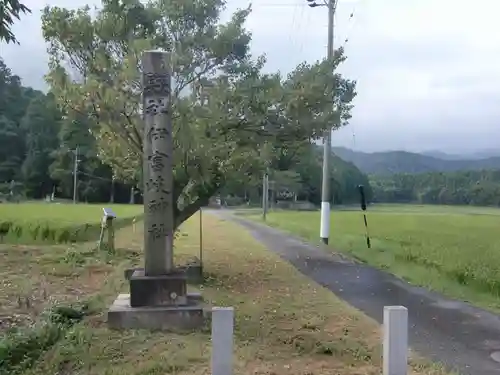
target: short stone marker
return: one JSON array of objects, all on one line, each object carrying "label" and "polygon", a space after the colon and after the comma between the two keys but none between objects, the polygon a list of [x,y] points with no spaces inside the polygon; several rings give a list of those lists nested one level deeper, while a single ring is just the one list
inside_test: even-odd
[{"label": "short stone marker", "polygon": [[232,375],[233,365],[233,344],[234,322],[234,307],[212,307],[212,331],[211,335],[212,343],[212,354],[211,359],[212,375]]},{"label": "short stone marker", "polygon": [[108,325],[112,328],[141,328],[166,330],[184,328],[191,329],[201,326],[204,322],[203,307],[198,296],[190,296],[187,292],[187,278],[184,270],[174,266],[173,255],[174,222],[173,211],[173,148],[171,114],[170,106],[171,82],[168,53],[157,51],[145,51],[142,58],[144,135],[143,142],[144,215],[144,240],[145,262],[144,268],[135,269],[130,278],[130,294],[119,295],[117,299],[108,312]]},{"label": "short stone marker", "polygon": [[406,375],[408,370],[408,309],[402,306],[385,306],[383,317],[383,375]]}]

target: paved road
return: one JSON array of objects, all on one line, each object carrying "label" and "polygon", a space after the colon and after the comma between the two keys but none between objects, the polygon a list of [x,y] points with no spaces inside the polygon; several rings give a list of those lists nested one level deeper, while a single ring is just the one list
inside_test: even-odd
[{"label": "paved road", "polygon": [[464,303],[448,299],[418,287],[414,287],[387,273],[336,255],[329,254],[319,247],[309,244],[282,231],[233,215],[227,211],[212,211],[218,216],[234,221],[248,229],[257,240],[289,262],[304,274],[377,321],[382,322],[384,305],[402,305],[408,308],[409,316],[409,338],[412,349],[428,359],[442,363],[451,370],[457,370],[460,374],[481,375],[500,374],[500,364],[491,358],[492,353],[500,350],[500,317]]}]

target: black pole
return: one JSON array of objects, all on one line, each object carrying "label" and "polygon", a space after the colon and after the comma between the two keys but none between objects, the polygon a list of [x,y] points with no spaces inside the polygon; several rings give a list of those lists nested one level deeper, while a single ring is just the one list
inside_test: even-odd
[{"label": "black pole", "polygon": [[364,191],[364,186],[362,185],[358,185],[358,187],[360,194],[360,200],[361,208],[363,212],[364,224],[365,225],[366,239],[367,248],[371,248],[370,236],[369,235],[367,220],[366,215],[366,211],[367,207],[365,194]]}]

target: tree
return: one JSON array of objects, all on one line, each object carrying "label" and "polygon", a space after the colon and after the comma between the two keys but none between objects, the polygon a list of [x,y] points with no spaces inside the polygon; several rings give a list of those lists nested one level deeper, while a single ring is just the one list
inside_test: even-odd
[{"label": "tree", "polygon": [[0,0],[0,41],[4,40],[8,43],[19,43],[11,30],[15,18],[19,20],[21,14],[31,13],[31,10],[23,4],[18,1],[20,0]]},{"label": "tree", "polygon": [[500,206],[500,170],[483,170],[481,171],[437,172],[413,174],[399,174],[381,177],[372,176],[371,181],[374,191],[374,199],[379,202],[414,202],[422,204],[467,205],[494,206]]},{"label": "tree", "polygon": [[[288,150],[273,159],[268,168],[270,187],[273,193],[270,198],[278,200],[291,198],[290,193],[295,193],[298,200],[305,200],[318,205],[321,200],[322,170],[322,164],[323,148],[309,142],[305,142],[301,145],[296,143],[294,150]],[[347,204],[358,203],[360,198],[358,188],[360,184],[365,186],[365,194],[368,201],[372,200],[373,194],[368,177],[364,174],[352,163],[347,162],[332,154],[332,162],[330,166],[330,172],[332,191],[332,200],[334,204]],[[229,181],[220,192],[220,197],[235,204],[241,204],[245,201],[255,204],[261,204],[262,184],[262,169],[254,174],[252,179]]]},{"label": "tree", "polygon": [[69,112],[64,116],[58,136],[59,138],[58,147],[53,154],[54,160],[50,167],[51,177],[58,181],[58,191],[64,196],[69,198],[73,196],[74,172],[74,167],[75,157],[78,157],[78,184],[77,197],[79,200],[90,201],[101,200],[105,197],[109,200],[112,177],[112,171],[110,167],[103,164],[97,156],[98,153],[95,139],[92,134],[92,127],[96,125],[86,117],[76,112]]},{"label": "tree", "polygon": [[[228,23],[220,24],[219,17],[226,4],[221,0],[152,0],[143,5],[137,0],[104,0],[102,9],[93,17],[88,6],[75,11],[54,7],[45,9],[42,19],[44,38],[49,43],[50,65],[49,82],[61,105],[91,118],[97,125],[93,133],[97,139],[100,159],[112,166],[116,177],[126,181],[138,180],[140,176],[142,152],[142,124],[140,116],[140,55],[146,49],[171,50],[174,151],[174,214],[176,228],[194,213],[231,179],[245,180],[257,170],[263,170],[265,162],[300,143],[319,138],[329,126],[341,127],[350,118],[351,102],[355,95],[355,83],[331,72],[345,59],[341,50],[337,51],[333,59],[300,65],[286,77],[277,74],[265,74],[261,72],[265,61],[263,57],[253,60],[249,52],[251,36],[243,27],[251,8],[236,11]],[[261,152],[266,144],[271,144],[275,153],[264,158]],[[337,105],[334,112],[332,98]]]},{"label": "tree", "polygon": [[[359,191],[357,188],[360,184],[365,186],[365,194],[368,201],[372,199],[372,191],[367,176],[362,173],[354,164],[344,161],[335,155],[331,155],[330,175],[330,183],[332,187],[332,196],[331,201],[335,204],[350,204],[359,202]],[[313,203],[319,204],[321,200],[323,148],[316,145],[311,145],[301,152],[299,159],[301,161],[293,167],[301,176],[302,180],[303,189],[299,195]]]},{"label": "tree", "polygon": [[273,183],[271,187],[275,194],[273,194],[279,198],[281,197],[286,199],[297,196],[302,189],[301,177],[300,174],[293,170],[286,170],[284,171],[276,170],[271,172],[270,177]]},{"label": "tree", "polygon": [[6,184],[10,184],[10,181],[21,179],[20,169],[24,158],[25,145],[24,142],[24,135],[20,125],[23,116],[31,98],[40,94],[32,90],[26,90],[21,84],[20,78],[12,73],[0,58],[0,183]]},{"label": "tree", "polygon": [[37,200],[53,192],[54,185],[58,187],[58,198],[71,198],[73,191],[73,177],[74,155],[70,149],[75,145],[81,145],[78,176],[79,184],[79,195],[82,200],[94,202],[106,202],[114,198],[116,202],[130,202],[130,185],[112,181],[112,171],[110,166],[103,164],[97,155],[98,151],[95,138],[91,133],[91,128],[96,124],[85,116],[79,116],[73,112],[62,112],[56,102],[52,93],[46,94],[22,85],[19,77],[14,75],[0,58],[0,198],[16,199],[22,196]]},{"label": "tree", "polygon": [[58,135],[61,118],[61,113],[57,108],[52,94],[47,96],[39,96],[32,100],[21,123],[21,127],[25,135],[26,155],[22,165],[22,170],[23,178],[27,195],[37,199],[42,198],[51,193],[53,188],[53,181],[50,176],[49,168],[53,161],[53,156],[54,152],[59,146],[58,139]]},{"label": "tree", "polygon": [[13,121],[2,115],[0,118],[0,181],[5,182],[9,182],[20,178],[20,168],[22,163],[22,159],[18,153],[19,148],[23,149],[22,144],[23,144],[21,135],[17,126]]}]

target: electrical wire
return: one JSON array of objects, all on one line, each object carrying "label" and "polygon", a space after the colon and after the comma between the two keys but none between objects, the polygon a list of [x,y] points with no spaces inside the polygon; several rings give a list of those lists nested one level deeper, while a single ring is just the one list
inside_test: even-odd
[{"label": "electrical wire", "polygon": [[349,28],[346,33],[346,36],[342,45],[342,47],[345,51],[345,48],[349,40],[350,35],[354,27],[356,18],[355,15],[356,15],[357,5],[358,5],[360,1],[355,1],[352,9],[348,17],[348,28]]},{"label": "electrical wire", "polygon": [[[295,31],[294,36],[294,40],[299,42],[298,46],[293,49],[297,51],[297,56],[302,56],[304,51],[305,46],[309,40],[309,35],[303,31],[305,25],[306,32],[310,22],[311,12],[305,12],[305,19],[304,16],[304,12],[301,12],[301,15],[298,27],[297,29],[291,29]],[[303,0],[297,0],[299,5],[303,5]],[[294,9],[298,10],[298,7]],[[297,37],[298,34],[301,37]],[[305,59],[300,59],[303,60]]]},{"label": "electrical wire", "polygon": [[[292,27],[289,29],[293,30],[295,29],[297,13],[298,7],[301,5],[300,0],[296,0],[296,2],[293,8],[292,23]],[[292,45],[297,41],[295,40],[297,39],[293,38],[292,33],[288,33],[288,41],[290,45]]]},{"label": "electrical wire", "polygon": [[112,182],[114,180],[107,178],[106,178],[99,176],[88,173],[82,171],[78,171],[77,173],[78,175],[82,175],[93,178],[104,181],[108,182]]}]

